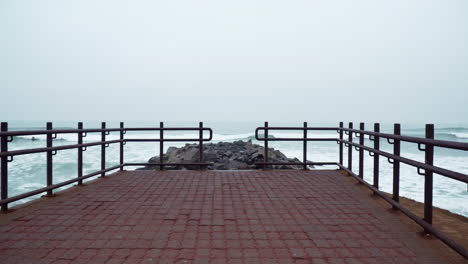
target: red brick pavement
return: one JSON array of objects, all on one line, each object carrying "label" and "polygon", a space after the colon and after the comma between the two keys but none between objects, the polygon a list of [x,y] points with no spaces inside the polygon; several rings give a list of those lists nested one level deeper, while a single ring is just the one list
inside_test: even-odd
[{"label": "red brick pavement", "polygon": [[444,263],[465,262],[456,258],[448,258],[439,254],[440,242],[423,238],[363,192],[337,171],[233,171],[227,172],[205,171],[129,171],[119,172],[81,187],[76,187],[53,198],[46,198],[8,214],[0,216],[0,263],[234,263]]}]

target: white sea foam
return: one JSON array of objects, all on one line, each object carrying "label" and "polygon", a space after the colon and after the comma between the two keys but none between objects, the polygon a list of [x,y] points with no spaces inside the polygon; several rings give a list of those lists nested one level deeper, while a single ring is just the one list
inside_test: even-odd
[{"label": "white sea foam", "polygon": [[464,138],[468,139],[468,133],[459,133],[451,132],[453,133],[448,133],[455,136],[459,138]]},{"label": "white sea foam", "polygon": [[213,137],[213,141],[231,141],[235,140],[246,139],[254,136],[254,134],[252,133],[246,133],[242,134],[226,135],[217,134],[214,134]]},{"label": "white sea foam", "polygon": [[[252,133],[244,133],[242,134],[227,135],[219,134],[213,134],[213,138],[212,141],[228,141],[233,140],[246,139],[255,135]],[[175,139],[190,138],[195,139],[199,137],[198,133],[172,134],[170,132],[166,132],[163,138],[170,139]],[[143,133],[145,134],[126,134],[124,139],[158,139],[160,134]],[[56,141],[69,141],[73,142],[77,141],[77,134],[59,134],[55,140]],[[90,133],[85,137],[83,139],[84,142],[95,142],[101,140],[101,135],[98,133]],[[19,136],[18,138],[34,141],[35,140],[43,141],[47,139],[45,135],[29,135],[27,136]],[[116,134],[106,135],[106,140],[116,140],[120,139],[120,135]],[[208,132],[204,132],[204,138],[208,138]]]},{"label": "white sea foam", "polygon": [[28,191],[41,188],[45,186],[43,184],[35,183],[26,183],[24,184],[23,184],[17,187],[18,190],[24,191]]},{"label": "white sea foam", "polygon": [[[281,138],[303,138],[304,134],[302,133],[291,133],[281,132],[277,132],[271,131],[273,132],[269,132],[269,135],[274,137]],[[339,134],[337,133],[318,133],[308,132],[308,138],[338,138]]]}]

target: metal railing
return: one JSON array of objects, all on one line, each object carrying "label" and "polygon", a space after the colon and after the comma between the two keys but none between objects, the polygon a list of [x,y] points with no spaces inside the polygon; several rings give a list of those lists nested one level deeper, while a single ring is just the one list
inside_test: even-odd
[{"label": "metal railing", "polygon": [[[2,212],[8,212],[8,204],[25,198],[44,193],[48,196],[53,196],[53,190],[76,182],[81,186],[84,180],[97,175],[104,177],[107,172],[118,169],[123,170],[124,167],[131,166],[158,166],[162,170],[167,166],[200,166],[200,169],[212,164],[203,162],[203,142],[211,141],[213,134],[212,128],[203,127],[203,122],[199,122],[199,127],[165,127],[163,122],[160,123],[160,127],[152,128],[125,128],[122,121],[119,128],[106,128],[106,122],[101,123],[101,129],[83,129],[83,122],[78,122],[78,129],[54,129],[51,122],[46,123],[46,130],[12,131],[8,131],[8,123],[2,121],[0,132],[0,183],[1,187],[0,192],[0,204]],[[46,187],[40,188],[35,190],[10,197],[8,195],[8,164],[13,161],[15,156],[30,154],[36,153],[46,153]],[[164,163],[163,152],[164,142],[199,142],[199,162],[195,163]],[[159,142],[159,155],[160,159],[159,163],[124,163],[124,145],[128,142]],[[77,149],[77,177],[60,183],[53,183],[53,157],[58,151],[72,149]],[[12,142],[16,136],[28,136],[31,135],[46,135],[46,147],[42,148],[25,149],[8,151],[8,143]],[[88,147],[101,146],[101,170],[89,174],[83,175],[83,154]],[[119,144],[119,165],[106,168],[106,148],[112,144]],[[123,137],[127,131],[159,131],[159,138],[149,139],[132,139]],[[199,138],[164,138],[164,131],[199,131]],[[77,134],[77,144],[53,146],[53,140],[56,139],[58,134]],[[101,140],[96,142],[83,143],[83,140],[89,133],[101,133]],[[111,132],[119,132],[121,137],[117,140],[107,140],[106,137]],[[204,138],[203,134],[204,130],[210,133],[208,138]]]},{"label": "metal railing", "polygon": [[[340,162],[338,166],[347,172],[386,201],[391,204],[393,208],[399,210],[415,222],[424,228],[425,232],[432,234],[465,258],[468,258],[468,251],[432,226],[433,216],[433,174],[435,173],[461,182],[468,183],[468,175],[439,167],[434,166],[434,147],[438,147],[457,150],[468,151],[468,143],[439,140],[434,139],[434,124],[427,124],[425,130],[425,138],[405,136],[401,136],[401,124],[394,124],[394,134],[380,133],[380,123],[374,123],[374,131],[365,131],[365,123],[360,123],[360,129],[353,129],[353,123],[349,123],[349,128],[344,128],[342,121],[338,130],[340,137],[339,141],[340,147]],[[424,217],[421,218],[404,207],[399,203],[400,179],[400,162],[416,168],[419,175],[424,176]],[[379,156],[387,158],[389,163],[393,165],[393,182],[391,198],[379,190]],[[417,144],[418,150],[423,151],[425,155],[425,162],[420,162],[400,156],[402,142]],[[374,158],[373,183],[371,184],[364,180],[364,151],[366,151]],[[352,161],[353,147],[359,152],[359,170],[358,174],[354,173]],[[389,144],[393,145],[393,154],[380,150],[380,139],[386,139]],[[348,149],[348,164],[346,168],[342,161],[343,151],[343,143]],[[370,140],[374,142],[374,147],[365,146],[364,141],[364,136],[368,136]],[[359,143],[353,143],[353,134],[359,138]],[[348,136],[348,140],[343,139],[343,132]]]},{"label": "metal railing", "polygon": [[[269,127],[266,121],[264,127],[257,128],[255,132],[256,139],[264,142],[265,149],[264,162],[258,164],[265,168],[269,165],[303,165],[305,170],[310,165],[335,165],[342,169],[373,191],[374,194],[380,196],[391,205],[394,209],[399,210],[415,222],[424,228],[425,232],[433,235],[464,257],[468,258],[468,251],[432,226],[433,214],[433,173],[462,182],[468,183],[468,175],[439,167],[434,165],[434,148],[437,147],[464,151],[468,151],[468,143],[440,140],[434,139],[434,124],[426,124],[425,138],[406,136],[401,136],[401,124],[395,124],[393,134],[381,133],[379,123],[374,123],[374,131],[365,131],[365,123],[360,123],[359,129],[354,129],[352,121],[346,129],[341,121],[338,127],[308,127],[306,122],[303,127]],[[418,174],[424,176],[424,217],[421,218],[404,207],[399,203],[400,183],[400,163],[409,165],[416,168]],[[278,163],[268,162],[268,141],[303,141],[303,163]],[[339,162],[325,162],[321,163],[307,162],[307,145],[308,141],[336,141],[339,146]],[[380,166],[379,168],[380,156],[387,158],[389,163],[393,166],[393,180],[391,198],[385,193],[379,190]],[[405,142],[417,144],[417,148],[425,154],[425,162],[420,162],[401,156],[401,142]],[[268,132],[272,130],[305,131],[302,138],[269,138]],[[373,157],[373,183],[369,183],[364,180],[364,151]],[[307,132],[311,130],[336,130],[339,134],[339,138],[307,138]],[[393,146],[393,154],[380,150],[380,139],[384,139]],[[358,153],[358,173],[353,172],[353,147]],[[344,165],[344,147],[348,148],[347,166]],[[373,141],[373,146],[365,146],[365,136],[369,136],[369,140]],[[359,142],[353,142],[353,135],[359,138]],[[264,131],[264,137],[259,137],[259,131]],[[344,135],[348,135],[348,140],[344,139]]]},{"label": "metal railing", "polygon": [[[308,166],[321,165],[337,165],[336,162],[308,162],[307,152],[308,142],[311,141],[319,141],[323,142],[336,141],[338,140],[335,138],[312,138],[308,137],[308,131],[335,131],[338,129],[335,127],[308,127],[307,122],[304,122],[303,127],[269,127],[268,122],[264,122],[264,127],[260,127],[256,128],[255,132],[255,136],[256,140],[264,142],[264,162],[258,162],[254,164],[263,166],[265,170],[271,165],[302,165],[305,170]],[[303,162],[269,162],[268,147],[270,141],[288,141],[303,142]],[[281,138],[269,137],[269,131],[303,131],[303,137],[299,138]],[[264,137],[260,137],[259,132],[264,130]]]}]

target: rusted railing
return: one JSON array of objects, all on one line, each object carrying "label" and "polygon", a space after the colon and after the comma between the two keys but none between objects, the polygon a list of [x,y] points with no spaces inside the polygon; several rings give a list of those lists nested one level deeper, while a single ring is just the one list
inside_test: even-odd
[{"label": "rusted railing", "polygon": [[[438,147],[456,150],[468,151],[468,143],[439,140],[434,140],[434,125],[430,124],[426,125],[425,138],[405,136],[401,136],[401,124],[395,124],[393,134],[381,133],[379,123],[374,123],[374,131],[365,131],[365,123],[360,123],[359,129],[354,129],[352,121],[346,129],[341,121],[338,127],[308,127],[306,122],[303,127],[269,127],[266,121],[264,127],[257,128],[255,134],[257,140],[264,141],[265,147],[264,162],[260,163],[265,168],[269,165],[303,165],[305,170],[310,165],[336,165],[347,172],[386,201],[391,204],[394,209],[399,210],[415,222],[424,228],[425,232],[434,235],[465,258],[468,258],[467,250],[436,229],[432,226],[433,212],[433,173],[438,174],[461,182],[468,183],[468,175],[439,167],[434,166],[434,147]],[[415,167],[418,174],[424,176],[424,218],[421,218],[402,206],[399,202],[400,180],[400,163],[402,163]],[[268,162],[268,141],[303,141],[303,163],[278,163]],[[308,141],[336,141],[339,145],[339,162],[327,162],[319,163],[307,162],[307,145]],[[387,158],[389,163],[393,165],[393,181],[391,198],[379,190],[379,160],[381,156]],[[421,162],[406,158],[401,156],[401,142],[405,142],[417,144],[418,149],[425,153],[425,161]],[[269,138],[267,133],[272,130],[304,131],[303,138]],[[373,159],[373,182],[369,183],[364,180],[364,154],[366,150]],[[310,130],[337,130],[339,138],[308,138],[306,132]],[[384,139],[393,146],[393,153],[384,152],[380,148],[380,139]],[[358,173],[353,172],[353,147],[358,153]],[[344,165],[344,147],[348,148],[347,166]],[[373,146],[365,146],[365,135],[373,142]],[[259,137],[259,130],[264,130],[264,137]],[[353,135],[359,138],[359,142],[353,142]],[[348,139],[343,139],[346,134]]]},{"label": "rusted railing", "polygon": [[[8,204],[32,196],[44,193],[48,196],[53,196],[53,190],[76,182],[81,185],[84,179],[99,175],[103,177],[110,171],[118,169],[122,170],[127,166],[147,166],[145,165],[158,166],[163,171],[164,166],[193,165],[199,166],[203,168],[211,164],[203,162],[203,142],[211,141],[213,134],[212,129],[204,127],[202,122],[199,123],[199,127],[166,128],[162,121],[159,128],[125,128],[122,121],[119,128],[106,128],[106,123],[102,122],[101,129],[83,129],[83,122],[78,123],[78,129],[53,129],[52,123],[48,122],[45,130],[13,131],[8,131],[8,123],[2,121],[0,133],[0,162],[1,166],[0,179],[1,190],[0,191],[0,204],[2,212],[7,212],[8,208]],[[36,153],[46,153],[46,187],[38,189],[18,195],[10,197],[8,195],[8,163],[12,162],[15,156],[30,154]],[[199,162],[195,163],[164,163],[163,156],[163,147],[164,142],[199,142]],[[128,142],[159,142],[160,163],[124,163],[124,145]],[[53,184],[53,157],[58,151],[72,149],[77,149],[78,153],[77,160],[77,177],[60,183]],[[46,147],[8,151],[8,143],[12,142],[15,136],[27,136],[29,135],[46,135]],[[88,147],[101,146],[101,170],[83,176],[83,154]],[[107,168],[105,164],[106,160],[106,149],[111,144],[120,144],[119,159],[119,165]],[[159,131],[160,138],[148,139],[125,139],[124,135],[128,131]],[[164,131],[199,131],[199,138],[164,138]],[[53,146],[53,139],[56,139],[58,134],[77,134],[77,144]],[[83,143],[83,139],[89,133],[101,133],[101,140],[97,142]],[[119,132],[121,137],[117,140],[107,140],[106,137],[111,132]],[[203,135],[204,130],[209,132],[209,137],[204,139]]]},{"label": "rusted railing", "polygon": [[[432,226],[433,212],[433,174],[435,173],[461,182],[468,183],[468,175],[439,167],[434,166],[434,147],[438,147],[457,150],[468,151],[468,143],[439,140],[434,140],[434,125],[430,124],[426,125],[425,138],[402,136],[400,124],[394,124],[394,134],[380,133],[380,126],[378,123],[374,124],[374,131],[365,131],[365,123],[360,123],[360,130],[353,129],[353,123],[349,123],[349,128],[344,128],[342,121],[338,130],[340,134],[339,143],[348,147],[348,166],[346,167],[340,162],[339,167],[347,172],[386,201],[391,204],[394,209],[398,209],[418,224],[422,226],[426,232],[435,236],[464,257],[468,259],[468,253],[466,249],[456,243],[444,234],[436,229]],[[424,218],[421,218],[404,207],[399,203],[400,163],[403,163],[415,167],[418,174],[424,176]],[[379,190],[379,174],[378,165],[380,156],[387,158],[389,163],[393,165],[393,189],[391,198]],[[405,158],[400,155],[401,142],[416,143],[419,150],[425,152],[425,162],[419,162],[411,159]],[[370,155],[374,157],[374,165],[373,184],[367,183],[364,179],[364,161],[363,154],[366,150]],[[357,174],[352,171],[352,152],[353,146],[359,153],[359,173]],[[379,147],[380,139],[386,139],[388,143],[393,145],[393,153],[383,152]],[[374,147],[364,146],[364,136],[369,136],[369,140],[374,141]],[[352,139],[353,132],[360,139],[359,143],[354,143]],[[349,140],[344,140],[342,136],[342,131],[349,136]]]},{"label": "rusted railing", "polygon": [[[269,127],[268,122],[264,122],[264,127],[260,127],[256,128],[255,132],[255,136],[256,140],[264,142],[264,162],[258,162],[254,164],[261,165],[266,169],[271,165],[302,165],[305,170],[308,166],[321,165],[337,165],[337,162],[309,162],[307,156],[307,149],[309,141],[320,141],[324,142],[329,141],[337,141],[337,138],[312,138],[308,137],[308,131],[324,131],[328,130],[332,131],[336,131],[338,129],[335,127],[308,127],[307,122],[304,122],[303,127]],[[290,141],[303,142],[303,162],[270,162],[268,154],[268,146],[270,141]],[[269,137],[269,131],[303,131],[303,137],[299,138],[279,138]],[[260,137],[259,134],[260,131],[264,131],[264,137]]]}]

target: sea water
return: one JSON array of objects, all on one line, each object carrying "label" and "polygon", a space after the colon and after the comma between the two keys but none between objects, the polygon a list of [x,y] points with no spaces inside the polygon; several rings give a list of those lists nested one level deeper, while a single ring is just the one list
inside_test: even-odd
[{"label": "sea water", "polygon": [[[46,186],[46,153],[15,156],[13,162],[9,163],[8,193],[12,196],[40,188]],[[434,175],[434,206],[468,217],[468,195],[467,184],[438,175]],[[263,125],[263,123],[236,123],[208,122],[203,125],[213,128],[214,133],[212,142],[230,142],[238,140],[251,140],[255,143],[264,144],[255,140],[254,135],[255,128]],[[401,163],[400,190],[400,195],[420,202],[424,201],[424,176],[418,175],[415,168]],[[77,177],[77,149],[59,151],[53,158],[53,182],[57,183]],[[451,150],[440,148],[435,148],[434,165],[468,175],[468,151]],[[125,146],[125,162],[147,162],[149,158],[159,155],[159,143],[153,142],[128,142]],[[317,162],[338,162],[338,145],[334,142],[308,142],[308,159]],[[468,142],[468,127],[458,127],[436,126],[435,139]],[[15,137],[13,142],[9,144],[9,150],[27,149],[45,147],[45,135]],[[84,174],[100,170],[100,146],[89,147],[84,153],[83,164]],[[392,166],[385,157],[380,158],[380,189],[386,192],[392,193]],[[269,146],[280,150],[289,157],[302,159],[302,142],[270,142]],[[424,152],[419,151],[416,144],[402,142],[401,149],[401,156],[415,160],[424,162]],[[9,122],[9,130],[32,130],[45,128],[45,123],[33,122]],[[119,144],[112,144],[106,150],[106,168],[119,164]],[[60,134],[53,142],[53,146],[77,144],[77,134]],[[424,125],[406,127],[402,125],[402,135],[424,137]],[[365,151],[364,172],[364,179],[372,183],[373,159]],[[141,132],[128,131],[124,138],[159,138],[159,131]],[[166,131],[164,138],[198,138],[198,132],[188,132]],[[298,138],[302,137],[302,131],[270,131],[269,134],[275,137],[285,137]],[[308,131],[309,137],[320,137],[324,138],[339,137],[337,131]],[[129,122],[125,126],[134,127],[158,127],[160,123],[140,122]],[[54,122],[54,129],[65,129],[76,128],[76,123],[66,122]],[[100,141],[101,133],[89,133],[84,139],[84,143]],[[199,123],[173,122],[165,123],[166,127],[184,126],[197,127]],[[381,143],[381,149],[391,153],[394,147],[382,138]],[[173,146],[179,147],[186,144],[177,142],[165,142],[164,151]],[[270,123],[270,126],[300,126],[300,123]],[[358,152],[353,150],[353,159],[354,171],[357,171],[358,161]],[[85,122],[85,128],[99,128],[101,123],[95,122]],[[119,139],[119,132],[113,132],[105,138],[109,140]],[[381,132],[389,133],[393,131],[391,126],[382,126]],[[109,122],[106,127],[115,128],[119,126],[119,122]],[[347,165],[347,148],[344,148],[344,161]],[[315,124],[309,123],[310,126],[330,126],[330,124]],[[373,142],[366,138],[365,144],[373,147]],[[328,167],[317,167],[314,169],[337,168],[329,165]],[[38,197],[36,196],[17,202],[21,203]],[[137,168],[126,168],[132,170]]]}]

